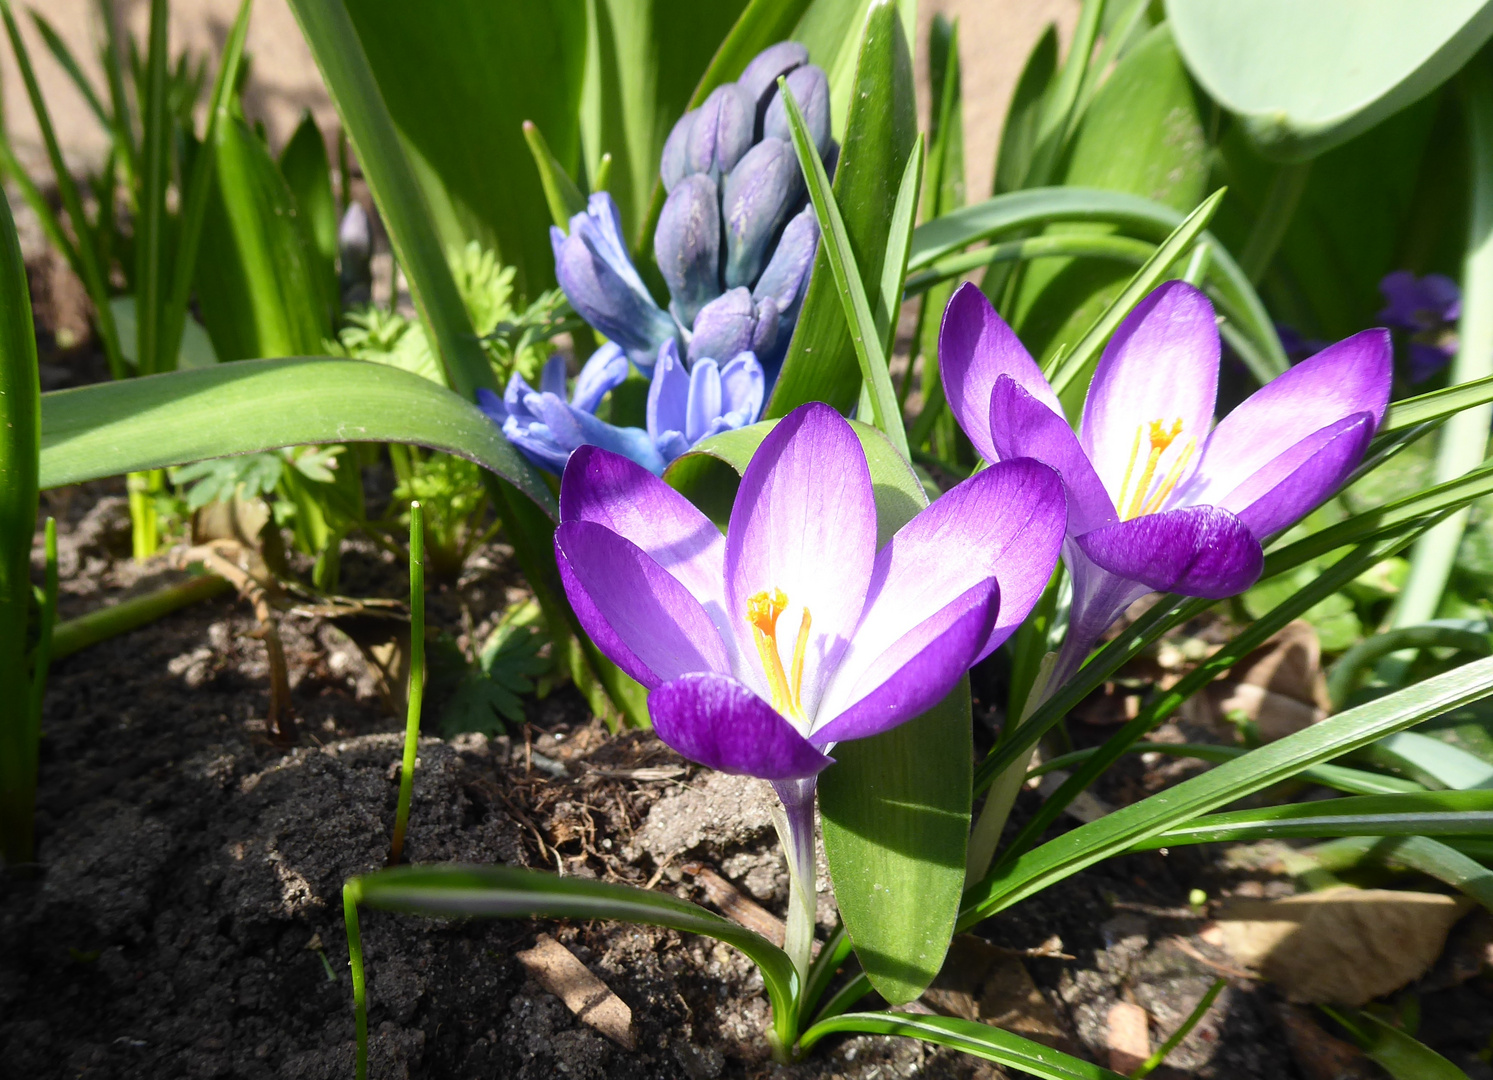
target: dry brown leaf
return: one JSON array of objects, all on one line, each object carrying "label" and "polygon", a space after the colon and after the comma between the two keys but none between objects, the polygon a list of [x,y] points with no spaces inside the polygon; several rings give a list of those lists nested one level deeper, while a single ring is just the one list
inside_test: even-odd
[{"label": "dry brown leaf", "polygon": [[1210,688],[1209,697],[1219,719],[1227,719],[1231,713],[1241,713],[1256,725],[1262,742],[1272,742],[1305,729],[1326,718],[1327,711],[1313,704],[1309,704],[1251,683],[1224,682]]},{"label": "dry brown leaf", "polygon": [[634,1049],[630,1008],[593,974],[564,946],[548,935],[540,934],[533,949],[517,952],[516,957],[529,973],[545,990],[559,998],[579,1020],[628,1050]]},{"label": "dry brown leaf", "polygon": [[1118,1001],[1110,1009],[1107,1020],[1107,1038],[1109,1053],[1109,1068],[1116,1072],[1128,1075],[1150,1057],[1149,1016],[1145,1009],[1130,1002]]},{"label": "dry brown leaf", "polygon": [[1278,1010],[1292,1055],[1306,1080],[1377,1080],[1382,1074],[1357,1047],[1329,1034],[1316,1023],[1308,1011],[1298,1006],[1282,1004]]},{"label": "dry brown leaf", "polygon": [[1253,686],[1325,709],[1330,708],[1321,661],[1321,651],[1316,629],[1310,622],[1298,619],[1290,623],[1233,666],[1229,678],[1236,683]]},{"label": "dry brown leaf", "polygon": [[1469,907],[1466,901],[1444,895],[1401,891],[1358,889],[1345,886],[1277,900],[1231,902],[1218,917],[1226,948],[1242,964],[1252,967],[1278,986],[1294,1002],[1358,1006],[1401,987],[1423,974],[1439,956],[1452,926]]},{"label": "dry brown leaf", "polygon": [[995,1026],[1060,1050],[1067,1041],[1056,1012],[1034,983],[1020,958],[973,935],[961,935],[954,938],[943,968],[922,999],[937,1012]]}]

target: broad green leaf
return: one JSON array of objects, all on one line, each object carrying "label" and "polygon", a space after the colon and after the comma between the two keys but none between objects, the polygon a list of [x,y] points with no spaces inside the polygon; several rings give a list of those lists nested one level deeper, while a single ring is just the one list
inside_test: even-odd
[{"label": "broad green leaf", "polygon": [[1029,54],[1015,88],[1001,132],[992,195],[998,195],[1017,190],[1025,186],[1036,144],[1037,130],[1045,98],[1057,70],[1058,39],[1056,25],[1050,23]]},{"label": "broad green leaf", "polygon": [[893,16],[900,24],[904,40],[911,43],[916,37],[916,0],[814,0],[803,14],[790,36],[808,48],[812,62],[823,68],[829,78],[834,137],[845,142],[850,126],[851,103],[860,93],[859,55],[864,28],[868,21],[880,17],[875,10],[879,7],[889,7]]},{"label": "broad green leaf", "polygon": [[984,1023],[953,1017],[891,1013],[847,1013],[815,1024],[799,1041],[805,1052],[826,1036],[838,1033],[862,1033],[896,1035],[920,1039],[957,1050],[1045,1080],[1126,1080],[1121,1074]]},{"label": "broad green leaf", "polygon": [[1348,836],[1487,835],[1493,831],[1493,791],[1458,791],[1402,793],[1341,798],[1201,816],[1142,841],[1131,850],[1150,850],[1175,845],[1220,842],[1249,842],[1271,838]]},{"label": "broad green leaf", "polygon": [[292,358],[242,362],[54,392],[42,398],[42,486],[48,488],[109,476],[290,445],[366,441],[410,443],[434,448],[469,459],[512,483],[552,515],[555,499],[543,480],[484,414],[455,394],[419,376],[384,365],[340,359]]},{"label": "broad green leaf", "polygon": [[[1186,213],[1196,206],[1206,191],[1208,172],[1207,146],[1192,87],[1165,25],[1152,30],[1116,68],[1100,88],[1075,131],[1065,168],[1057,176],[1064,184],[1131,192]],[[1033,355],[1045,365],[1059,346],[1073,347],[1125,285],[1128,275],[1122,267],[1091,261],[1073,263],[1054,258],[1025,267],[1010,310],[1010,320]],[[1063,401],[1071,413],[1081,402],[1096,355],[1074,380]],[[1109,227],[1094,225],[1062,225],[1050,231],[1109,231]]]},{"label": "broad green leaf", "polygon": [[967,893],[959,925],[969,926],[1093,864],[1228,803],[1300,773],[1303,769],[1340,757],[1388,735],[1493,693],[1493,658],[1477,661],[1328,719],[1217,768],[1075,829],[999,868]]},{"label": "broad green leaf", "polygon": [[1396,1080],[1468,1080],[1467,1075],[1444,1057],[1400,1029],[1363,1010],[1324,1006],[1323,1010],[1345,1027],[1364,1051]]},{"label": "broad green leaf", "polygon": [[228,118],[217,127],[214,147],[201,147],[198,152],[214,152],[213,188],[205,214],[196,270],[196,292],[204,323],[220,361],[317,354],[331,331],[330,311],[323,299],[323,290],[309,232],[299,216],[292,192],[261,139],[238,117]]},{"label": "broad green leaf", "polygon": [[1484,0],[1439,0],[1431,5],[1390,0],[1319,0],[1305,5],[1292,0],[1257,0],[1251,3],[1218,3],[1213,0],[1167,0],[1166,12],[1188,67],[1215,100],[1235,114],[1260,149],[1280,160],[1304,160],[1338,145],[1429,93],[1463,66],[1493,33],[1493,5]]},{"label": "broad green leaf", "polygon": [[796,975],[788,955],[759,935],[698,906],[661,892],[520,868],[448,865],[398,867],[350,879],[347,888],[353,903],[381,909],[435,917],[570,918],[580,920],[606,919],[657,926],[713,937],[740,950],[760,968],[773,1006],[775,1033],[787,1042],[796,1022]]},{"label": "broad green leaf", "polygon": [[306,227],[311,241],[312,261],[317,271],[317,279],[328,309],[336,310],[339,306],[336,264],[337,252],[338,215],[332,187],[330,164],[322,134],[308,109],[281,153],[279,167],[293,196],[297,213]]},{"label": "broad green leaf", "polygon": [[[877,0],[870,10],[860,48],[851,114],[832,189],[845,226],[849,245],[868,295],[874,294],[880,280],[889,227],[906,164],[916,138],[916,115],[911,58],[898,9],[888,0]],[[806,401],[820,400],[846,413],[856,403],[861,383],[855,348],[826,248],[827,238],[822,238],[800,317],[765,415],[779,418]]]},{"label": "broad green leaf", "polygon": [[[603,153],[613,156],[608,188],[619,206],[626,236],[637,235],[647,215],[658,174],[663,145],[675,122],[682,116],[711,60],[744,8],[746,0],[723,0],[705,5],[691,0],[590,0],[586,7],[586,31],[575,40],[585,47],[584,79],[580,99],[580,125],[587,175],[596,175]],[[532,115],[550,140],[555,138],[551,123]],[[544,74],[539,74],[537,90],[544,90]],[[651,249],[651,234],[641,246]],[[568,158],[557,150],[563,164]]]},{"label": "broad green leaf", "polygon": [[[838,762],[819,776],[819,804],[829,865],[842,918],[862,964],[877,990],[894,1003],[914,999],[939,971],[950,937],[962,887],[970,808],[971,735],[967,684],[963,684],[927,714],[879,736],[840,744],[833,753]],[[703,441],[690,453],[672,463],[664,478],[688,497],[707,496],[703,510],[721,524],[729,514],[734,480],[776,422],[767,421]],[[851,422],[866,454],[876,500],[879,546],[928,504],[928,496],[911,468],[882,433],[867,424]]]},{"label": "broad green leaf", "polygon": [[522,121],[532,120],[543,130],[557,159],[574,175],[580,163],[579,111],[586,50],[586,3],[582,0],[444,0],[436,4],[412,4],[381,0],[362,0],[346,5],[387,108],[403,141],[420,164],[426,200],[445,211],[439,218],[442,248],[476,239],[516,269],[518,290],[531,298],[554,283],[544,192],[523,138]]},{"label": "broad green leaf", "polygon": [[24,263],[8,204],[0,207],[0,685],[6,687],[9,700],[0,718],[0,853],[7,864],[28,863],[32,858],[32,829],[37,759],[37,736],[29,709],[20,704],[30,681],[27,659],[27,634],[32,595],[30,557],[38,510],[38,452],[41,428],[36,341]]},{"label": "broad green leaf", "polygon": [[[169,369],[192,369],[210,366],[218,362],[211,340],[204,327],[188,314],[183,321],[178,354]],[[138,354],[134,296],[117,296],[110,300],[110,306],[120,336],[122,355],[129,364],[136,365]]]}]

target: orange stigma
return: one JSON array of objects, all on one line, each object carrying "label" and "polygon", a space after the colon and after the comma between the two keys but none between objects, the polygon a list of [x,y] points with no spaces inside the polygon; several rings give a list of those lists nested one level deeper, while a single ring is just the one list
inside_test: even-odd
[{"label": "orange stigma", "polygon": [[[1188,435],[1182,449],[1154,492],[1152,488],[1162,456],[1183,433],[1184,421],[1178,417],[1168,430],[1164,420],[1156,419],[1144,422],[1137,426],[1134,442],[1117,501],[1121,521],[1156,512],[1175,488],[1198,445],[1196,438]],[[1144,465],[1132,491],[1131,482],[1140,453],[1143,436],[1148,436],[1149,450]]]},{"label": "orange stigma", "polygon": [[784,670],[776,635],[777,621],[788,605],[788,599],[781,589],[758,591],[748,598],[746,616],[770,690],[773,707],[780,713],[800,720],[804,718],[801,696],[801,689],[811,618],[808,608],[803,610],[792,661],[791,676]]}]

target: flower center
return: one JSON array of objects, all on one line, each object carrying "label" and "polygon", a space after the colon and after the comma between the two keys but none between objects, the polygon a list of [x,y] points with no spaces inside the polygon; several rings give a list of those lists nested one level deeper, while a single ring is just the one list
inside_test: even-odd
[{"label": "flower center", "polygon": [[811,620],[810,611],[804,608],[794,649],[791,674],[784,670],[777,642],[777,620],[788,605],[788,597],[779,589],[758,591],[747,599],[747,621],[751,627],[754,641],[768,682],[774,708],[780,713],[801,720],[805,719],[801,700],[801,686]]},{"label": "flower center", "polygon": [[[1158,419],[1142,422],[1137,427],[1130,457],[1116,504],[1122,521],[1155,513],[1176,487],[1186,466],[1198,446],[1195,436],[1187,436],[1173,463],[1158,483],[1156,475],[1162,456],[1183,432],[1183,419],[1177,418],[1168,430],[1164,420]],[[1141,453],[1143,437],[1148,439],[1149,449],[1143,466],[1132,490],[1131,485]]]}]

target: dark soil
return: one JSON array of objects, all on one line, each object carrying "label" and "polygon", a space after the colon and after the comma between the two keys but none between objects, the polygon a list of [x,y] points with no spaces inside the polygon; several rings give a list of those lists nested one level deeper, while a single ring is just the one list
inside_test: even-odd
[{"label": "dark soil", "polygon": [[[281,622],[298,720],[293,745],[276,745],[267,734],[268,661],[249,606],[231,596],[198,605],[55,663],[46,694],[34,879],[0,878],[0,1073],[27,1078],[352,1077],[353,1016],[340,897],[344,879],[384,865],[398,784],[401,720],[388,712],[362,655],[331,621],[290,614]],[[362,922],[370,986],[373,1077],[476,1078],[970,1078],[1008,1075],[991,1064],[909,1040],[868,1036],[826,1040],[808,1062],[787,1068],[770,1063],[762,1036],[770,1016],[760,977],[742,955],[709,939],[605,923],[438,922],[369,911]],[[646,733],[611,736],[570,688],[527,703],[529,722],[502,738],[422,739],[406,860],[517,864],[661,888],[705,902],[686,865],[700,861],[781,916],[787,876],[757,784],[693,769]],[[1200,936],[1205,920],[1186,906],[1190,889],[1265,896],[1290,889],[1273,875],[1227,863],[1211,848],[1118,858],[1078,875],[978,928],[986,939],[1009,950],[1064,954],[1024,960],[1069,1051],[1102,1063],[1108,1061],[1107,1014],[1118,1000],[1149,1011],[1154,1046],[1179,1024],[1230,960]],[[1155,1076],[1256,1080],[1317,1080],[1292,1049],[1292,1018],[1268,985],[1234,976],[1219,1003]],[[100,483],[44,496],[62,531],[63,619],[176,579],[164,560],[131,563],[122,483]],[[637,1050],[625,1051],[579,1021],[513,958],[543,931],[557,937],[631,1008]],[[1488,1043],[1493,1016],[1489,977],[1460,981],[1434,973],[1421,988],[1421,1035],[1478,1080],[1493,1078],[1476,1054]],[[518,585],[501,545],[482,550],[460,583],[432,588],[432,622],[472,639]],[[355,543],[344,558],[344,591],[399,598],[408,586],[392,556]],[[1113,804],[1144,796],[1195,766],[1129,760],[1097,792]],[[1109,732],[1078,723],[1072,734],[1083,745]],[[1023,792],[1013,825],[1035,809],[1037,794]]]}]

